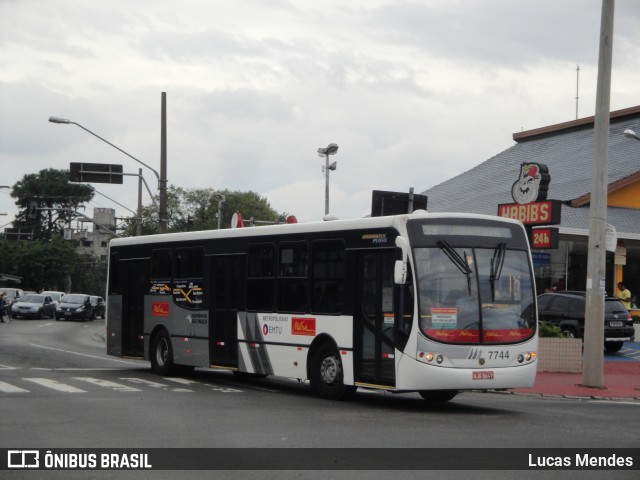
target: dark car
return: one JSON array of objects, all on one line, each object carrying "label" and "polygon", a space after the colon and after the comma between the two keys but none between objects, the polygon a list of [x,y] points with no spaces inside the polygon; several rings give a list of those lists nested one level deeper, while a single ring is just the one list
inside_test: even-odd
[{"label": "dark car", "polygon": [[26,294],[11,304],[11,316],[14,318],[34,318],[39,319],[45,317],[53,318],[55,314],[55,304],[50,296],[38,294]]},{"label": "dark car", "polygon": [[[583,338],[585,325],[585,292],[565,291],[561,292],[542,294],[538,296],[538,306],[539,320],[546,321],[559,326],[567,335],[577,338]],[[633,341],[635,333],[632,318],[629,312],[617,298],[606,296],[605,303],[604,333],[605,340],[604,345],[607,351],[615,352],[621,349],[624,341]]]},{"label": "dark car", "polygon": [[84,321],[89,320],[93,320],[93,307],[91,303],[90,296],[85,294],[66,294],[56,308],[55,314],[56,320],[79,320]]},{"label": "dark car", "polygon": [[91,301],[93,309],[93,318],[100,318],[105,319],[105,314],[106,306],[103,298],[99,296],[90,296]]}]

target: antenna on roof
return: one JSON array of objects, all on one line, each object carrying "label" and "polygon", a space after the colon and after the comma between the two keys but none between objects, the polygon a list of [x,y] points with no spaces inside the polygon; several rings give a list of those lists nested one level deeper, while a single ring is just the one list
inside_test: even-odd
[{"label": "antenna on roof", "polygon": [[578,63],[576,70],[576,78],[577,76],[576,83],[576,98],[575,96],[576,104],[576,120],[578,119],[578,115],[579,97],[579,74],[580,68]]}]

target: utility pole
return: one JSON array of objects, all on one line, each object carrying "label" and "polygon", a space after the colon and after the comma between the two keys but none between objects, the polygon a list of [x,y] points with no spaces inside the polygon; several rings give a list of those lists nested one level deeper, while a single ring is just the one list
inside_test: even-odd
[{"label": "utility pole", "polygon": [[603,0],[602,8],[595,118],[594,133],[594,157],[593,161],[590,209],[585,322],[583,369],[583,385],[589,387],[604,388],[604,371],[603,365],[605,293],[607,192],[608,182],[608,144],[610,113],[610,100],[614,7],[614,0]]},{"label": "utility pole", "polygon": [[161,150],[160,167],[159,190],[159,229],[160,233],[165,233],[167,225],[167,143],[166,120],[166,92],[162,92],[161,99]]}]

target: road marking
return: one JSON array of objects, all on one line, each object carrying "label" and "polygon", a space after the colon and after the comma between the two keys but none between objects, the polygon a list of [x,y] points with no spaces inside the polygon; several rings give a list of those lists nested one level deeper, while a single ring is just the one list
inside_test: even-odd
[{"label": "road marking", "polygon": [[0,364],[0,369],[7,370],[14,370],[18,368],[19,367],[14,367]]},{"label": "road marking", "polygon": [[0,381],[0,392],[7,393],[28,393],[29,391],[30,390],[23,389],[4,382]]},{"label": "road marking", "polygon": [[605,400],[591,400],[591,403],[613,404],[620,405],[628,405],[639,406],[640,408],[640,402],[623,401]]},{"label": "road marking", "polygon": [[618,355],[623,356],[627,358],[631,358],[635,360],[640,360],[640,350],[639,350],[632,348],[627,347],[623,347],[618,353]]},{"label": "road marking", "polygon": [[54,380],[43,378],[24,378],[24,380],[38,384],[45,387],[53,389],[57,391],[68,393],[87,393],[86,391]]},{"label": "road marking", "polygon": [[179,383],[185,385],[200,384],[200,382],[195,381],[187,379],[174,377],[163,377],[164,380],[171,381],[177,383]]},{"label": "road marking", "polygon": [[166,380],[185,385],[202,385],[211,388],[215,391],[218,391],[224,393],[243,393],[242,390],[226,387],[219,387],[219,386],[195,381],[187,379],[174,377],[162,377]]},{"label": "road marking", "polygon": [[130,365],[140,366],[140,362],[134,362],[121,360],[93,355],[85,354],[58,348],[41,345],[32,343],[29,345],[41,348],[48,349],[81,356],[103,360],[118,362],[123,363]]},{"label": "road marking", "polygon": [[127,371],[128,369],[123,367],[119,367],[87,368],[54,368],[36,367],[32,367],[31,370],[57,371],[73,372],[74,371]]},{"label": "road marking", "polygon": [[88,377],[73,377],[74,379],[90,383],[101,387],[110,388],[115,391],[132,392],[139,392],[143,390],[141,390],[130,386],[117,383],[106,380]]},{"label": "road marking", "polygon": [[[119,378],[122,380],[128,381],[133,383],[145,385],[153,388],[164,389],[169,389],[169,385],[164,384],[144,379],[136,378]],[[172,391],[177,392],[193,392],[193,390],[181,388],[173,388]]]}]

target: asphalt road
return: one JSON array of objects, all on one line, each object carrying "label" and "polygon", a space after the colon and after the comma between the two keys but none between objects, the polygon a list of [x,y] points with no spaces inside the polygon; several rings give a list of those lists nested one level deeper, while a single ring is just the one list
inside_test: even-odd
[{"label": "asphalt road", "polygon": [[[110,357],[104,353],[104,320],[82,323],[45,320],[17,320],[0,326],[0,448],[78,449],[141,448],[341,448],[508,448],[537,449],[640,448],[640,403],[534,398],[520,395],[474,392],[462,393],[451,402],[437,406],[429,405],[416,394],[393,395],[388,393],[359,391],[351,401],[337,402],[319,399],[310,394],[307,385],[286,379],[240,380],[227,371],[196,370],[192,375],[172,378],[161,377],[151,373],[148,362]],[[466,472],[445,471],[433,478],[561,478],[637,478],[638,471],[547,471],[509,472],[470,471]],[[80,478],[158,478],[199,478],[203,472],[119,472],[7,472],[9,478],[68,478],[74,473]],[[233,472],[234,478],[382,478],[384,472],[337,471],[267,472]],[[392,474],[400,478],[425,478],[424,472],[406,471]],[[208,472],[207,478],[229,478],[219,472]]]}]

